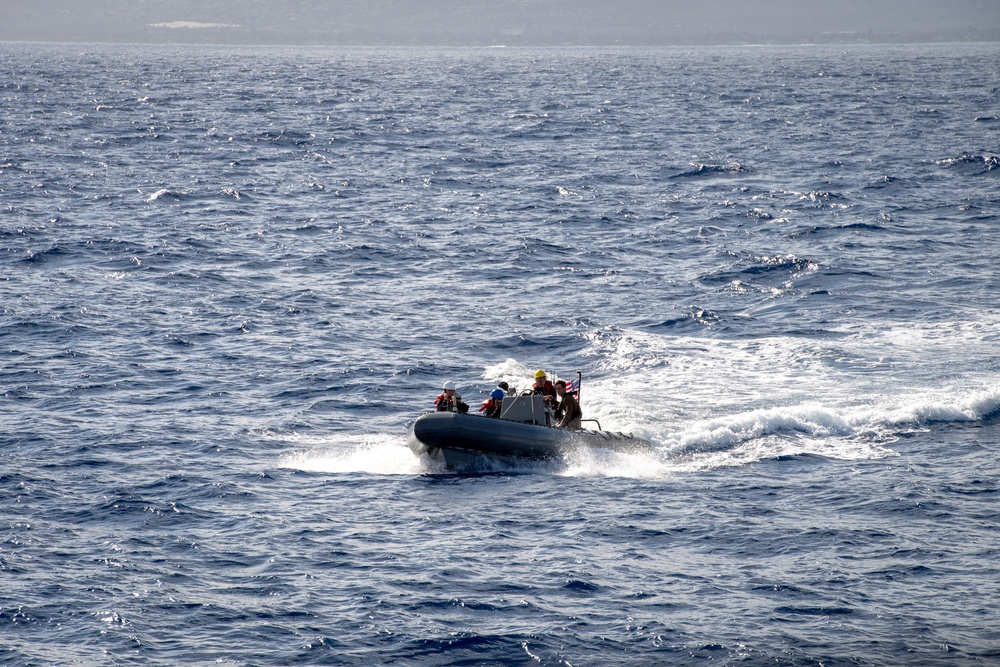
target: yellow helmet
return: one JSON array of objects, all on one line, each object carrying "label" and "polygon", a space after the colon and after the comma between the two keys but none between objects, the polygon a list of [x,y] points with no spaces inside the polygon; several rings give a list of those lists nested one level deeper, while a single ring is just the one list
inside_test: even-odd
[{"label": "yellow helmet", "polygon": [[546,377],[546,374],[544,370],[538,369],[534,375],[534,378],[537,379],[544,377]]}]

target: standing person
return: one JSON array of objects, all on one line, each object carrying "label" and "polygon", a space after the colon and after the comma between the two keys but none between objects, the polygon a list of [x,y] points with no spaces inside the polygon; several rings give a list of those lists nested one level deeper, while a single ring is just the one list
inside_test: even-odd
[{"label": "standing person", "polygon": [[532,395],[542,395],[545,399],[546,404],[555,409],[558,403],[556,391],[551,381],[548,380],[544,370],[539,369],[534,375],[535,381],[532,387]]},{"label": "standing person", "polygon": [[582,425],[583,412],[577,400],[573,394],[567,392],[567,386],[566,382],[562,380],[558,380],[554,385],[557,393],[561,400],[559,406],[559,410],[562,415],[560,420],[556,425],[557,428],[565,428],[573,430],[581,429]]},{"label": "standing person", "polygon": [[436,411],[440,412],[444,411],[453,412],[467,413],[470,407],[463,402],[460,395],[456,393],[455,383],[447,380],[442,387],[443,393],[437,396],[435,401]]}]

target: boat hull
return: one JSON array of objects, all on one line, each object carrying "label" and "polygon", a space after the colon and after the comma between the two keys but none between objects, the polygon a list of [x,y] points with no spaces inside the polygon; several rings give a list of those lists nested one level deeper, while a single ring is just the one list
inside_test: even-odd
[{"label": "boat hull", "polygon": [[409,433],[407,443],[414,453],[441,459],[450,467],[467,465],[484,456],[512,460],[541,460],[557,458],[580,448],[605,448],[621,451],[651,451],[651,444],[642,438],[603,431],[569,430],[450,412],[425,413],[415,421]]}]

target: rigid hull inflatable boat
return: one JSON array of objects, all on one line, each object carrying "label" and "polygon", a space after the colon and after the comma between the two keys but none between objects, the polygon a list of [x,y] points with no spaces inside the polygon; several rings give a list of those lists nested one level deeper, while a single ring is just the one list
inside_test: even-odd
[{"label": "rigid hull inflatable boat", "polygon": [[550,459],[580,448],[605,448],[620,451],[652,451],[651,444],[647,440],[630,435],[599,430],[553,428],[553,414],[546,406],[542,396],[521,396],[504,399],[500,418],[494,418],[451,412],[434,412],[421,415],[414,423],[409,433],[407,443],[413,452],[441,459],[450,467],[465,465],[483,456],[511,459]]}]

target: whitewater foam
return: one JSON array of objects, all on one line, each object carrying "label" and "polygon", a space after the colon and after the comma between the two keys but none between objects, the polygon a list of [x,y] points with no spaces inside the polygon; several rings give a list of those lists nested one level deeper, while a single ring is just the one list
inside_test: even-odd
[{"label": "whitewater foam", "polygon": [[293,434],[282,439],[296,447],[296,451],[281,457],[280,467],[313,472],[344,474],[349,473],[366,473],[384,475],[410,475],[437,472],[444,468],[428,458],[415,456],[405,444],[405,436],[401,434],[357,434],[332,437],[304,437]]}]

